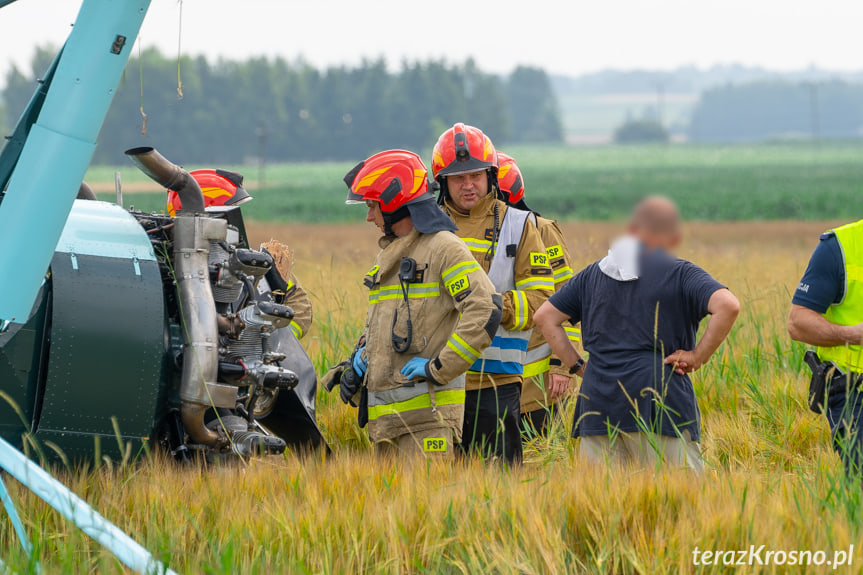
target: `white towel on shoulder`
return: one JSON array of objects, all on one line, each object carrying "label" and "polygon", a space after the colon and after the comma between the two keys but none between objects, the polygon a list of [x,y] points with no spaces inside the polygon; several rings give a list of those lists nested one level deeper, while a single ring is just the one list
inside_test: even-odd
[{"label": "white towel on shoulder", "polygon": [[612,243],[607,256],[599,262],[599,268],[605,275],[615,280],[624,282],[631,281],[638,279],[638,258],[640,250],[640,243],[638,239],[631,235],[627,235],[617,239]]}]

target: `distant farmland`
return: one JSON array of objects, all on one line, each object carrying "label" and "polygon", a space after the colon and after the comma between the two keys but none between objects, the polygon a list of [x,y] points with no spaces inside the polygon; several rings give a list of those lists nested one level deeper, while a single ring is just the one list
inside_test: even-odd
[{"label": "distant farmland", "polygon": [[[528,201],[531,207],[549,216],[565,220],[608,220],[624,216],[636,198],[649,194],[665,194],[678,201],[686,219],[717,221],[795,219],[850,219],[859,217],[858,203],[863,186],[863,145],[852,143],[824,143],[819,145],[805,144],[722,146],[671,145],[667,146],[541,147],[505,149],[518,160],[526,179]],[[334,222],[355,220],[356,214],[344,207],[345,188],[341,178],[353,166],[352,162],[308,164],[275,164],[265,167],[265,188],[259,189],[257,166],[233,167],[245,175],[255,199],[243,209],[252,220],[280,222]],[[121,170],[127,191],[125,203],[147,211],[164,209],[164,193],[133,167],[124,165]],[[113,198],[113,167],[93,167],[86,177],[105,200]]]}]

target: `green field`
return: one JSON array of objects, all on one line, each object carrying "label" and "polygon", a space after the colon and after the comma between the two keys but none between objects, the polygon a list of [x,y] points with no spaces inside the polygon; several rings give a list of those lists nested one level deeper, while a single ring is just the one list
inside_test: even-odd
[{"label": "green field", "polygon": [[[666,194],[678,202],[687,220],[849,219],[859,217],[856,203],[863,188],[863,144],[834,143],[817,145],[692,146],[694,145],[512,148],[507,150],[518,160],[525,177],[529,205],[544,214],[561,220],[606,220],[624,216],[636,199],[647,194]],[[249,217],[261,221],[334,222],[356,220],[358,214],[344,207],[345,187],[341,178],[353,165],[349,163],[281,164],[266,167],[266,189],[257,189],[257,167],[233,167],[246,175],[256,200],[243,209]],[[165,209],[163,194],[127,194],[124,202],[145,210]],[[86,176],[89,182],[113,182],[114,167],[93,167]],[[131,166],[121,168],[125,184],[146,183],[146,177]],[[110,199],[114,194],[102,193],[101,198]]]}]

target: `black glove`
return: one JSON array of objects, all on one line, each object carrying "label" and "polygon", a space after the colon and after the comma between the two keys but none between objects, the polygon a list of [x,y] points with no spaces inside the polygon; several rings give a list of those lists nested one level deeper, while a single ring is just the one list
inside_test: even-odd
[{"label": "black glove", "polygon": [[353,368],[354,367],[347,366],[342,373],[340,383],[340,398],[345,403],[357,407],[353,402],[352,399],[363,386],[363,379],[357,375]]},{"label": "black glove", "polygon": [[339,364],[330,370],[322,379],[322,383],[327,391],[331,392],[337,384],[340,388],[339,395],[343,403],[357,407],[352,400],[362,387],[363,379],[357,375],[352,366],[352,360],[350,359]]}]

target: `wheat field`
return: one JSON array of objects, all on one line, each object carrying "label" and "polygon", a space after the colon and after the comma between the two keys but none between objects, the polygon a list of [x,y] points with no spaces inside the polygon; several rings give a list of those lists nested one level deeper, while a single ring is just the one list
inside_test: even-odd
[{"label": "wheat field", "polygon": [[[693,551],[758,548],[833,552],[860,543],[863,521],[863,490],[844,479],[839,461],[830,448],[827,422],[806,410],[802,346],[790,343],[784,327],[791,295],[820,233],[837,222],[689,223],[679,255],[702,265],[740,298],[743,309],[727,343],[693,379],[703,415],[705,474],[699,477],[680,471],[641,471],[590,466],[577,459],[577,443],[568,439],[569,419],[554,427],[548,439],[533,439],[527,447],[525,464],[513,470],[475,462],[411,462],[374,458],[365,431],[357,428],[354,410],[320,391],[317,418],[334,451],[332,458],[291,454],[205,469],[176,467],[159,454],[141,456],[137,461],[94,464],[78,470],[57,469],[57,476],[102,513],[180,573],[471,573],[532,574],[580,573],[815,572],[833,567],[694,565]],[[312,297],[316,312],[315,326],[304,342],[320,371],[344,357],[358,335],[366,310],[361,279],[377,252],[375,229],[362,222],[364,210],[356,208],[357,224],[341,226],[249,224],[253,244],[275,237],[295,249],[295,270]],[[119,562],[11,479],[8,483],[46,573],[123,573]],[[617,223],[563,225],[576,267],[580,268],[604,254]],[[6,518],[0,524],[0,557],[16,571],[29,571]],[[863,572],[863,558],[837,572]]]}]

